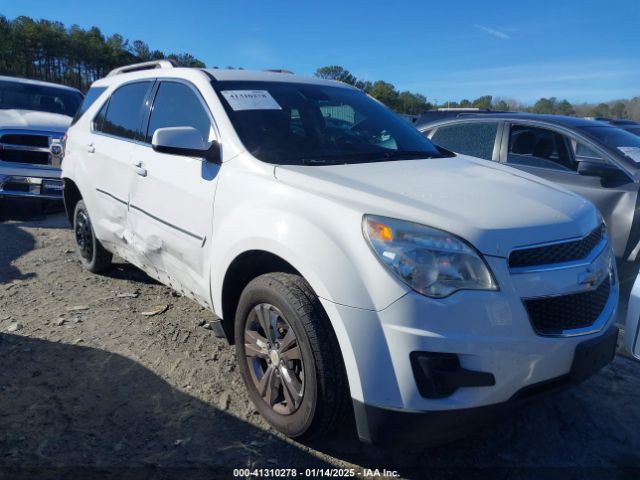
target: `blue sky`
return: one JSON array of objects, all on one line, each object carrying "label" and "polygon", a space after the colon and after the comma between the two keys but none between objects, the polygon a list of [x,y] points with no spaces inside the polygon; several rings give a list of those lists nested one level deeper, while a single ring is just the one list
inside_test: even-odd
[{"label": "blue sky", "polygon": [[56,20],[85,27],[98,26],[105,34],[120,33],[129,40],[142,39],[152,48],[170,52],[189,52],[210,66],[241,66],[245,68],[286,68],[301,74],[312,74],[318,66],[340,64],[360,78],[368,80],[385,79],[400,88],[423,93],[428,99],[442,101],[476,97],[486,94],[531,102],[543,96],[554,96],[575,102],[607,100],[640,95],[640,0],[493,1],[469,0],[430,1],[426,0],[311,1],[305,0],[206,1],[186,0],[114,0],[95,2],[67,0],[45,1],[23,0],[0,0],[0,12],[11,19],[19,15]]}]

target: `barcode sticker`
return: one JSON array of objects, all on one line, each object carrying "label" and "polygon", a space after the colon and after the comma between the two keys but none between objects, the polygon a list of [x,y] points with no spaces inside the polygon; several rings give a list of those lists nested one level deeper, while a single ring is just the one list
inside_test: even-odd
[{"label": "barcode sticker", "polygon": [[280,106],[267,90],[230,90],[228,91],[221,91],[222,94],[234,111],[255,110],[281,110]]}]

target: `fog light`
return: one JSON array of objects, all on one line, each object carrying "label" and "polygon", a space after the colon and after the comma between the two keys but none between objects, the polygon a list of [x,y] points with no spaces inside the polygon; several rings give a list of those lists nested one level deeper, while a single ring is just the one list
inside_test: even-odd
[{"label": "fog light", "polygon": [[472,387],[491,386],[495,385],[495,377],[490,373],[469,370],[461,367],[458,356],[452,353],[416,352],[410,354],[411,365],[419,392],[424,398],[443,398],[451,395],[460,387]]}]

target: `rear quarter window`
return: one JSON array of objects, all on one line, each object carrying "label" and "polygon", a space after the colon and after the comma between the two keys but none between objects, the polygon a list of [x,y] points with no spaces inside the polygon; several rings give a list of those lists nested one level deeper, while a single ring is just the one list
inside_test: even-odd
[{"label": "rear quarter window", "polygon": [[442,147],[460,154],[468,155],[488,160],[492,160],[498,125],[495,123],[467,123],[463,124],[450,125],[439,127],[431,137],[432,142]]}]

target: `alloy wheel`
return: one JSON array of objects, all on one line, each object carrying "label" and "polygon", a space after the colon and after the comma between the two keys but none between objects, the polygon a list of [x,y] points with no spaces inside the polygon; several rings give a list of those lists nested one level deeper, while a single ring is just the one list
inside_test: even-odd
[{"label": "alloy wheel", "polygon": [[271,304],[262,303],[257,305],[249,312],[244,331],[245,357],[253,383],[263,401],[274,411],[282,415],[291,415],[300,407],[304,394],[304,364],[297,336],[289,323],[284,317],[280,310]]}]

